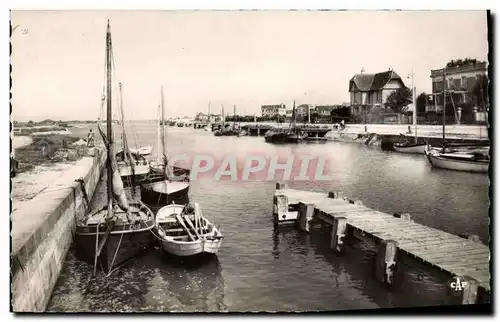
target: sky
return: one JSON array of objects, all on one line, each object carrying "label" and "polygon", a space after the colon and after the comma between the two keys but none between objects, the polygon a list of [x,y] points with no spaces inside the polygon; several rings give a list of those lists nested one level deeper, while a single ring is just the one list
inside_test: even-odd
[{"label": "sky", "polygon": [[[219,113],[223,104],[226,112],[232,113],[235,104],[237,114],[260,115],[261,104],[286,104],[290,109],[295,99],[297,104],[337,104],[349,101],[348,83],[352,76],[364,69],[366,73],[382,72],[392,67],[409,87],[412,81],[406,77],[414,70],[417,92],[431,92],[430,70],[442,68],[449,60],[468,57],[487,61],[488,49],[486,11],[158,11],[75,11],[11,11],[11,24],[15,29],[11,38],[12,90],[13,119],[19,121],[51,119],[60,120],[93,120],[101,115],[101,99],[105,82],[105,37],[107,18],[111,25],[115,67],[114,84],[123,83],[123,101],[126,118],[133,120],[155,119],[160,98],[160,86],[164,89],[166,117],[193,116],[198,112],[208,112]],[[114,104],[119,94],[114,90]]]}]

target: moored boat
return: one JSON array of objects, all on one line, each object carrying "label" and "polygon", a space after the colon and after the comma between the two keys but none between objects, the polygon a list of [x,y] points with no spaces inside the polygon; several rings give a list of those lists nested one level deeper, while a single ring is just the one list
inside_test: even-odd
[{"label": "moored boat", "polygon": [[75,234],[75,240],[77,256],[94,264],[94,274],[99,265],[108,275],[121,264],[134,257],[147,248],[153,241],[152,229],[155,225],[153,212],[141,202],[134,201],[130,202],[127,198],[119,172],[115,154],[113,150],[112,105],[112,88],[111,71],[112,47],[110,26],[108,21],[106,36],[106,96],[103,95],[103,102],[107,100],[107,136],[103,131],[98,121],[98,130],[105,144],[107,153],[106,171],[107,197],[107,207],[92,212],[77,220]]},{"label": "moored boat", "polygon": [[[272,129],[266,132],[264,136],[266,142],[273,143],[298,143],[304,140],[307,136],[307,134],[300,131],[296,126],[296,121],[295,100],[294,102],[291,121],[288,129],[282,129],[278,128],[276,129]],[[278,123],[279,125],[279,118]]]},{"label": "moored boat", "polygon": [[397,142],[393,144],[393,146],[394,150],[398,152],[404,153],[417,154],[425,154],[425,152],[426,144],[420,144],[418,143],[414,144],[406,142]]},{"label": "moored boat", "polygon": [[151,154],[152,150],[152,146],[150,145],[142,147],[141,147],[137,149],[131,148],[129,149],[132,154],[136,154],[143,155],[143,156]]},{"label": "moored boat", "polygon": [[459,171],[487,173],[489,170],[490,159],[487,155],[480,153],[468,153],[464,151],[460,152],[441,152],[430,146],[426,146],[425,154],[432,166],[439,168]]},{"label": "moored boat", "polygon": [[203,254],[215,254],[218,252],[222,242],[223,236],[219,228],[218,228],[202,215],[199,205],[195,203],[193,208],[189,205],[180,205],[174,204],[163,207],[158,211],[155,222],[160,242],[163,250],[173,255],[185,257]]},{"label": "moored boat", "polygon": [[187,202],[189,188],[188,171],[174,166],[172,171],[170,168],[165,153],[166,149],[165,142],[165,133],[164,116],[164,107],[163,88],[161,88],[161,103],[158,109],[158,125],[157,129],[158,139],[158,146],[157,159],[149,165],[152,176],[155,179],[141,185],[141,200],[150,206],[155,208],[167,205],[173,202],[179,203],[182,202]]}]

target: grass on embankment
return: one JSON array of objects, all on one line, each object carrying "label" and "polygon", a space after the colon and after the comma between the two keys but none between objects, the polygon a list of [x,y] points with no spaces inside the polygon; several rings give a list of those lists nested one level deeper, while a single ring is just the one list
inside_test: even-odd
[{"label": "grass on embankment", "polygon": [[78,159],[83,155],[78,148],[71,146],[71,143],[79,140],[79,137],[64,135],[49,135],[51,136],[33,137],[33,141],[31,144],[15,150],[15,159],[18,163],[16,172],[19,173],[30,170],[37,165],[58,162],[54,159],[57,151],[64,151],[64,149],[75,149]]}]

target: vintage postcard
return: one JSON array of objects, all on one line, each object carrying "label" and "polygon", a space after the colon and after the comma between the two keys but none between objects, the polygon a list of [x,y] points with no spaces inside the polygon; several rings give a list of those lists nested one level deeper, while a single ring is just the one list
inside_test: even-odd
[{"label": "vintage postcard", "polygon": [[340,312],[370,310],[371,314],[410,311],[491,312],[490,221],[491,52],[487,35],[491,30],[491,13],[485,10],[453,11],[289,11],[131,10],[125,11],[59,10],[12,10],[11,15],[11,149],[10,160],[11,196],[11,312]]}]

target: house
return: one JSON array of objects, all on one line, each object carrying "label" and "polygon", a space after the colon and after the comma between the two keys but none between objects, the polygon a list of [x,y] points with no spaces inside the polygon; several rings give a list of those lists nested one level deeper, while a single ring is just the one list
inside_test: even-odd
[{"label": "house", "polygon": [[477,108],[478,103],[482,98],[477,97],[476,90],[480,83],[483,77],[488,77],[487,63],[478,61],[474,59],[468,59],[462,60],[460,59],[455,61],[453,60],[448,63],[446,67],[441,69],[431,70],[432,88],[432,95],[430,98],[430,103],[426,107],[426,112],[432,111],[441,113],[443,110],[443,71],[446,76],[446,90],[453,93],[453,103],[458,105],[468,103],[472,103]]},{"label": "house", "polygon": [[297,105],[296,112],[297,116],[306,117],[308,116],[311,111],[311,114],[314,110],[314,105],[310,104],[302,104],[298,106]]},{"label": "house", "polygon": [[328,117],[330,116],[332,111],[340,107],[341,106],[335,105],[316,105],[315,108],[315,113],[319,115],[321,117]]},{"label": "house", "polygon": [[280,104],[278,105],[262,105],[261,108],[261,115],[264,117],[272,117],[277,115],[284,116],[286,115],[286,105],[284,104]]},{"label": "house", "polygon": [[350,101],[351,111],[352,115],[359,115],[365,117],[375,107],[384,107],[384,104],[391,93],[406,86],[400,76],[395,72],[390,69],[387,71],[381,72],[373,74],[369,74],[362,72],[353,76],[349,82]]},{"label": "house", "polygon": [[206,114],[201,112],[197,114],[194,120],[197,122],[200,122],[204,123],[209,122],[209,123],[213,122],[217,122],[222,120],[222,119],[221,115],[211,114]]}]

